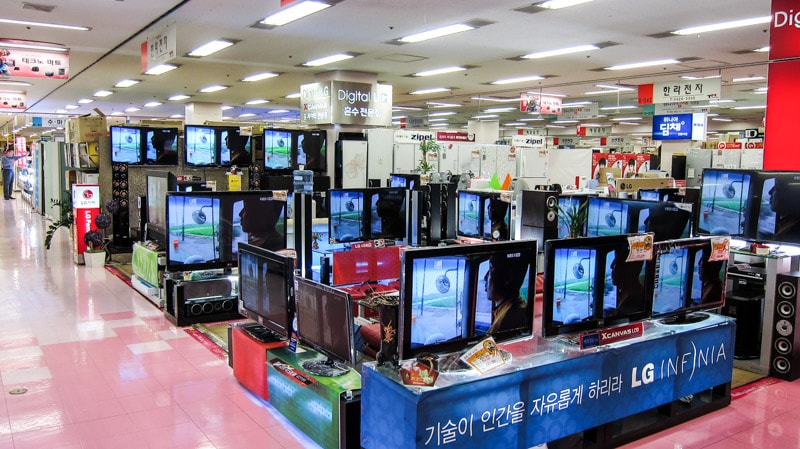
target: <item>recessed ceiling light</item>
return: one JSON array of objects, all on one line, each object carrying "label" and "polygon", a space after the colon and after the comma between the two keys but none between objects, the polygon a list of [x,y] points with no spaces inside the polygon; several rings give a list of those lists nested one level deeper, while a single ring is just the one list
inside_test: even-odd
[{"label": "recessed ceiling light", "polygon": [[414,43],[458,33],[475,29],[475,27],[465,24],[459,23],[409,35],[398,39],[399,42],[408,43]]},{"label": "recessed ceiling light", "polygon": [[442,122],[449,121],[449,119],[445,117],[441,118],[433,118],[427,120],[430,122]]},{"label": "recessed ceiling light", "polygon": [[400,115],[398,116],[392,116],[392,120],[398,120],[403,119],[408,117],[405,115]]},{"label": "recessed ceiling light", "polygon": [[24,21],[20,20],[4,19],[0,19],[0,23],[4,23],[20,25],[31,26],[37,26],[64,29],[82,31],[89,31],[92,29],[89,27],[58,24],[42,22]]},{"label": "recessed ceiling light", "polygon": [[749,77],[734,78],[733,77],[732,82],[736,83],[739,82],[743,82],[760,81],[765,79],[765,77],[761,76],[751,76]]},{"label": "recessed ceiling light", "polygon": [[74,105],[70,104],[65,106],[65,109],[69,110],[73,110],[79,108],[79,106],[78,105]]},{"label": "recessed ceiling light", "polygon": [[246,105],[253,105],[264,104],[269,102],[269,100],[263,99],[255,99],[245,102]]},{"label": "recessed ceiling light", "polygon": [[413,76],[420,77],[432,76],[450,73],[467,70],[466,67],[458,66],[450,66],[452,67],[447,67],[418,72],[413,74]]},{"label": "recessed ceiling light", "polygon": [[628,116],[630,117],[625,117],[611,118],[611,120],[616,121],[629,121],[642,120],[642,117]]},{"label": "recessed ceiling light", "polygon": [[225,105],[224,105],[220,107],[221,112],[222,111],[225,111],[233,109],[233,106]]},{"label": "recessed ceiling light", "polygon": [[713,24],[691,27],[672,31],[672,34],[681,35],[701,34],[701,33],[728,29],[754,25],[766,24],[771,22],[772,18],[771,16],[762,16],[758,17],[738,20]]},{"label": "recessed ceiling light", "polygon": [[349,59],[355,57],[351,54],[345,53],[339,53],[308,61],[302,64],[305,66],[313,67],[322,66]]},{"label": "recessed ceiling light", "polygon": [[433,112],[428,114],[429,117],[438,117],[455,115],[458,113],[451,111],[444,111],[440,112]]},{"label": "recessed ceiling light", "polygon": [[426,102],[426,105],[430,106],[434,108],[455,107],[460,107],[463,105],[454,103],[434,102]]},{"label": "recessed ceiling light", "polygon": [[617,106],[607,106],[599,108],[601,110],[614,110],[631,109],[635,109],[639,106],[631,105],[619,105]]},{"label": "recessed ceiling light", "polygon": [[450,88],[438,87],[440,88],[435,88],[423,89],[410,92],[409,94],[414,95],[418,95],[434,93],[445,92],[451,91],[451,89]]},{"label": "recessed ceiling light", "polygon": [[174,114],[169,117],[175,119],[182,118],[185,116],[183,114]]},{"label": "recessed ceiling light", "polygon": [[187,56],[194,57],[203,57],[208,56],[221,50],[231,46],[237,42],[231,40],[223,39],[219,39],[217,40],[213,40],[196,48],[188,53]]},{"label": "recessed ceiling light", "polygon": [[130,87],[140,82],[139,80],[129,79],[124,79],[117,82],[114,87],[123,88]]},{"label": "recessed ceiling light", "polygon": [[557,120],[552,122],[552,123],[557,124],[565,124],[578,123],[581,121],[577,120]]},{"label": "recessed ceiling light", "polygon": [[204,93],[210,93],[220,91],[228,88],[228,86],[218,85],[212,85],[203,88],[199,90],[199,92]]},{"label": "recessed ceiling light", "polygon": [[728,118],[716,117],[711,118],[712,121],[731,122],[734,120]]},{"label": "recessed ceiling light", "polygon": [[244,77],[241,81],[246,82],[253,82],[279,76],[277,73],[269,72],[263,72],[255,74]]},{"label": "recessed ceiling light", "polygon": [[190,95],[182,94],[176,94],[169,97],[168,98],[169,101],[179,101],[184,100],[190,98]]},{"label": "recessed ceiling light", "polygon": [[283,98],[289,99],[293,99],[300,98],[301,94],[300,92],[296,92],[294,93],[288,94]]},{"label": "recessed ceiling light", "polygon": [[105,97],[109,96],[113,94],[113,91],[105,90],[97,90],[93,95],[93,96],[98,97]]},{"label": "recessed ceiling light", "polygon": [[143,106],[147,108],[157,107],[158,106],[162,105],[162,103],[161,102],[153,101],[151,102],[145,103]]},{"label": "recessed ceiling light", "polygon": [[503,103],[504,102],[519,102],[521,98],[517,97],[506,98],[500,97],[493,97],[479,96],[477,97],[471,97],[472,100],[485,101],[499,102]]},{"label": "recessed ceiling light", "polygon": [[648,67],[664,65],[677,64],[681,62],[675,59],[664,59],[662,60],[658,60],[624,64],[607,67],[604,69],[614,71],[618,70],[626,70],[631,69]]},{"label": "recessed ceiling light", "polygon": [[94,100],[86,98],[82,98],[77,101],[80,104],[89,104],[93,102]]},{"label": "recessed ceiling light", "polygon": [[16,48],[38,50],[57,52],[68,52],[69,49],[65,47],[59,45],[30,42],[29,43],[24,41],[14,42],[5,40],[1,40],[0,44],[3,47]]},{"label": "recessed ceiling light", "polygon": [[135,112],[140,110],[140,108],[134,107],[130,107],[123,110],[126,112]]},{"label": "recessed ceiling light", "polygon": [[569,108],[574,108],[578,107],[592,104],[594,102],[588,101],[576,101],[578,102],[562,103],[562,109]]},{"label": "recessed ceiling light", "polygon": [[59,109],[55,111],[57,112],[55,113],[60,114],[65,114],[69,112],[65,109]]},{"label": "recessed ceiling light", "polygon": [[531,76],[520,77],[497,80],[490,83],[496,85],[501,85],[517,83],[533,81],[542,80],[545,78],[536,74]]},{"label": "recessed ceiling light", "polygon": [[501,107],[499,108],[492,108],[486,109],[482,112],[489,113],[502,113],[507,112],[516,111],[519,109],[515,107]]},{"label": "recessed ceiling light", "polygon": [[756,106],[741,106],[732,108],[732,109],[739,110],[759,109],[766,109],[766,105],[760,105]]},{"label": "recessed ceiling light", "polygon": [[596,87],[598,87],[606,89],[611,89],[617,91],[632,91],[637,90],[633,88],[621,85],[609,84],[595,84]]},{"label": "recessed ceiling light", "polygon": [[4,80],[0,80],[0,84],[5,85],[26,86],[30,86],[33,84],[27,82],[19,81]]},{"label": "recessed ceiling light", "polygon": [[753,52],[763,53],[764,52],[769,52],[770,48],[770,46],[766,46],[756,49],[754,49]]},{"label": "recessed ceiling light", "polygon": [[721,78],[721,75],[717,74],[718,75],[710,75],[701,77],[689,75],[685,75],[681,76],[681,79],[691,80],[706,79],[710,79]]},{"label": "recessed ceiling light", "polygon": [[472,117],[472,118],[477,119],[495,118],[499,118],[499,115],[497,114],[480,114]]},{"label": "recessed ceiling light", "polygon": [[524,59],[537,59],[556,56],[574,53],[589,51],[599,49],[600,47],[591,44],[587,44],[559,49],[530,53],[521,57]]},{"label": "recessed ceiling light", "polygon": [[289,7],[264,18],[259,23],[270,26],[281,26],[325,9],[331,6],[330,4],[317,1],[302,1],[304,2],[297,3]]},{"label": "recessed ceiling light", "polygon": [[522,118],[518,120],[525,122],[532,121],[542,121],[545,119],[541,117],[531,117],[529,118]]},{"label": "recessed ceiling light", "polygon": [[283,109],[278,109],[274,110],[268,111],[269,114],[278,114],[291,112],[289,110]]},{"label": "recessed ceiling light", "polygon": [[244,118],[253,117],[257,115],[258,114],[252,113],[244,113],[237,116],[240,118]]},{"label": "recessed ceiling light", "polygon": [[120,111],[115,111],[110,114],[112,116],[119,116],[124,115],[124,112]]},{"label": "recessed ceiling light", "polygon": [[559,9],[573,6],[594,1],[592,0],[547,0],[534,5],[541,8],[552,9]]},{"label": "recessed ceiling light", "polygon": [[168,64],[159,64],[145,71],[144,74],[149,75],[155,76],[160,75],[178,68],[178,65]]},{"label": "recessed ceiling light", "polygon": [[527,125],[523,122],[510,122],[508,123],[507,123],[503,126],[525,126]]}]

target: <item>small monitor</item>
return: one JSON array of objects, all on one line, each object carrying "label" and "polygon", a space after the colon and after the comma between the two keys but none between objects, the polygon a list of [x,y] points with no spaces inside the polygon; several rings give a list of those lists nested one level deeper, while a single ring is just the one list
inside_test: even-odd
[{"label": "small monitor", "polygon": [[368,216],[365,216],[365,189],[334,189],[329,192],[329,206],[330,210],[329,225],[329,233],[332,243],[339,243],[364,241],[369,239],[369,229],[365,226],[369,223]]},{"label": "small monitor", "polygon": [[267,328],[280,339],[288,339],[291,331],[294,314],[294,258],[248,244],[240,243],[238,248],[239,258],[239,313],[257,322]]}]

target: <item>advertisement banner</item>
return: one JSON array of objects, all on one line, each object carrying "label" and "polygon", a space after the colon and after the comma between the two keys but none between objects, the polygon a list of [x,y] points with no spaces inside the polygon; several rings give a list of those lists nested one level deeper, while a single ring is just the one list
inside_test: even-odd
[{"label": "advertisement banner", "polygon": [[599,114],[599,107],[598,103],[590,103],[592,104],[576,107],[564,108],[560,118],[562,120],[578,120],[596,118]]},{"label": "advertisement banner", "polygon": [[520,111],[522,112],[544,114],[553,114],[558,115],[562,114],[562,99],[559,97],[528,93],[522,93],[520,101]]},{"label": "advertisement banner", "polygon": [[652,132],[654,140],[705,140],[705,114],[700,113],[688,114],[656,115],[653,119]]},{"label": "advertisement banner", "polygon": [[633,177],[639,173],[647,172],[650,168],[650,154],[618,153],[592,153],[592,172],[596,180],[598,176],[600,168],[614,168],[618,170],[622,177]]},{"label": "advertisement banner", "polygon": [[[775,60],[800,57],[800,13],[797,0],[772,0],[772,20],[770,28],[770,33],[769,60]],[[772,87],[772,79],[770,78],[770,87]]]},{"label": "advertisement banner", "polygon": [[13,44],[13,40],[0,41],[0,76],[12,79],[17,77],[58,79],[65,80],[69,78],[69,57],[68,52],[61,52],[23,49],[3,46],[3,43]]},{"label": "advertisement banner", "polygon": [[310,83],[301,85],[301,122],[309,124],[330,124],[332,119],[330,112],[331,105],[330,90],[330,83]]},{"label": "advertisement banner", "polygon": [[648,84],[638,85],[638,105],[646,105],[653,104],[653,95],[654,85],[652,83]]},{"label": "advertisement banner", "polygon": [[577,135],[583,137],[602,137],[607,135],[612,132],[612,127],[608,127],[596,126],[594,127],[578,126],[577,131]]},{"label": "advertisement banner", "polygon": [[433,140],[434,136],[432,131],[399,130],[396,130],[394,136],[394,143],[417,143],[421,142],[425,140]]},{"label": "advertisement banner", "polygon": [[512,136],[511,143],[514,146],[520,147],[539,148],[546,148],[546,137],[540,136],[518,136]]},{"label": "advertisement banner", "polygon": [[436,133],[436,140],[440,141],[461,142],[475,142],[475,135],[471,133],[463,132],[449,132],[441,131]]},{"label": "advertisement banner", "polygon": [[0,92],[0,109],[23,109],[27,108],[27,96],[26,92]]},{"label": "advertisement banner", "polygon": [[[26,137],[22,136],[16,136],[14,140],[14,152],[15,156],[27,155],[27,142]],[[27,161],[24,159],[19,159],[15,161],[16,168],[22,168],[27,167]]]},{"label": "advertisement banner", "polygon": [[721,78],[708,78],[710,79],[686,80],[680,80],[655,83],[653,90],[653,103],[672,103],[692,101],[701,101],[716,100],[721,97]]},{"label": "advertisement banner", "polygon": [[94,221],[95,217],[100,213],[100,196],[99,185],[93,184],[74,184],[72,187],[72,195],[74,222],[74,237],[73,241],[76,254],[82,254],[86,251],[87,247],[83,240],[86,233],[95,228]]}]

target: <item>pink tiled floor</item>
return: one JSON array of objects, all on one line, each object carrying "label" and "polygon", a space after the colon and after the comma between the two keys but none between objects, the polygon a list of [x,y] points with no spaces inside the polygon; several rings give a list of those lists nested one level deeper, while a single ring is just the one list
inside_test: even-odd
[{"label": "pink tiled floor", "polygon": [[[72,264],[67,233],[56,236],[52,250],[45,251],[42,244],[46,223],[20,199],[0,203],[0,307],[0,449],[293,449],[318,447],[289,425],[281,416],[238,384],[226,362],[163,318],[161,311],[105,269],[89,269]],[[681,449],[800,448],[800,382],[777,382],[736,399],[729,407],[623,447]],[[27,394],[9,394],[15,388],[27,388]]]}]

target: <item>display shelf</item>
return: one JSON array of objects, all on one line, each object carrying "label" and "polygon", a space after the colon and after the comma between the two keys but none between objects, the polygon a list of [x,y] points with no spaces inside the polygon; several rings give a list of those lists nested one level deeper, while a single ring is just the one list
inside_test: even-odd
[{"label": "display shelf", "polygon": [[230,325],[229,334],[229,363],[233,370],[234,377],[245,387],[263,400],[269,400],[267,364],[267,355],[269,350],[279,348],[287,345],[289,341],[267,342],[258,341],[243,331],[241,323]]}]

